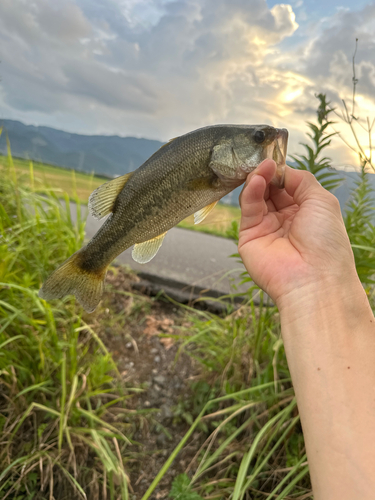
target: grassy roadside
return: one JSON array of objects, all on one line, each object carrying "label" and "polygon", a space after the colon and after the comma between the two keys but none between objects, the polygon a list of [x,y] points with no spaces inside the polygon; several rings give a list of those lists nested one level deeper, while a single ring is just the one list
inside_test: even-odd
[{"label": "grassy roadside", "polygon": [[[0,222],[0,386],[0,498],[37,500],[48,497],[58,500],[75,499],[146,500],[151,497],[150,489],[141,496],[135,496],[129,479],[131,472],[145,457],[132,451],[133,434],[140,428],[142,409],[129,407],[129,398],[139,388],[121,384],[116,364],[98,332],[111,332],[119,328],[130,336],[131,314],[136,314],[138,323],[149,317],[150,306],[126,293],[131,302],[117,311],[105,301],[94,315],[86,316],[70,297],[50,304],[38,298],[37,292],[45,276],[69,255],[79,248],[83,240],[83,221],[72,222],[68,208],[69,197],[65,194],[65,207],[51,188],[31,189],[19,183],[16,170],[9,156],[7,165],[1,171]],[[172,497],[187,500],[206,498],[237,498],[253,488],[263,492],[257,499],[274,490],[270,498],[274,497],[277,480],[281,478],[287,483],[280,491],[283,499],[287,486],[294,485],[305,494],[309,489],[300,430],[287,368],[280,341],[277,311],[266,303],[260,310],[249,296],[247,305],[223,318],[186,308],[186,325],[178,330],[168,327],[159,333],[160,343],[167,338],[180,342],[180,352],[186,352],[203,371],[193,384],[191,398],[182,397],[173,409],[167,440],[173,435],[179,422],[191,425],[177,451],[181,450],[195,430],[194,456],[184,467],[185,473],[178,475],[173,484],[167,482]],[[175,451],[165,457],[161,472],[150,478],[147,486],[151,487],[165,476],[176,455]],[[155,484],[156,498],[166,498],[169,494]],[[29,173],[30,186],[36,186],[32,168]],[[274,467],[282,469],[275,480]],[[286,438],[294,434],[293,443]]]},{"label": "grassy roadside", "polygon": [[[57,195],[67,193],[72,199],[77,197],[82,204],[87,204],[89,197],[93,190],[108,180],[107,178],[97,176],[36,162],[32,162],[33,174],[33,184],[36,191],[45,189],[46,186],[54,189]],[[195,226],[192,215],[180,223],[178,227],[219,236],[227,237],[233,222],[239,222],[240,218],[240,208],[223,204],[218,204],[202,223]],[[31,187],[30,172],[30,161],[14,158],[13,161],[21,185]],[[6,157],[0,155],[0,165],[4,166],[8,161]]]},{"label": "grassy roadside", "polygon": [[[93,315],[85,315],[70,297],[49,304],[39,299],[36,293],[46,275],[82,244],[83,222],[72,223],[68,211],[69,195],[46,188],[29,165],[20,182],[10,156],[0,171],[0,370],[0,498],[17,500],[68,499],[149,500],[171,498],[175,500],[312,500],[312,495],[302,431],[281,337],[278,311],[255,286],[250,289],[240,310],[229,306],[221,317],[185,306],[178,329],[170,316],[155,317],[150,300],[135,295],[114,279],[110,296]],[[374,193],[363,170],[345,216],[345,223],[354,252],[357,270],[371,299],[375,266],[375,229],[372,223]],[[121,365],[114,362],[107,340],[117,335],[118,349],[133,350],[133,356],[122,369],[139,373],[141,364],[159,379],[160,385],[151,382],[143,407],[130,405],[131,396],[138,387],[123,384],[118,374]],[[170,370],[184,354],[199,367],[198,373],[186,378],[191,394],[177,387],[178,404],[165,408],[165,421],[152,424],[144,416],[153,403],[162,412],[162,399],[172,389]],[[174,342],[179,350],[160,382],[163,349]],[[156,448],[131,453],[132,442],[142,433],[149,442],[154,436],[157,427]],[[176,424],[185,423],[188,431],[175,448]],[[153,339],[138,353],[134,346],[141,346],[148,334]],[[151,475],[148,459],[159,462]],[[177,462],[182,473],[171,475]],[[71,191],[70,196],[79,204],[79,198]],[[167,451],[166,441],[174,444]],[[185,451],[189,459],[180,460]],[[113,302],[116,294],[122,301]],[[65,199],[65,207],[58,197]]]},{"label": "grassy roadside", "polygon": [[[112,357],[91,325],[71,299],[55,304],[49,304],[38,297],[38,290],[46,274],[83,244],[84,224],[81,219],[78,200],[78,220],[74,224],[67,209],[69,198],[65,196],[66,206],[62,205],[53,190],[45,189],[42,196],[33,190],[19,184],[16,170],[10,157],[7,166],[0,168],[1,183],[0,188],[0,499],[99,498],[99,492],[111,499],[118,498],[127,500],[129,482],[126,464],[127,451],[132,433],[132,421],[128,419],[126,401],[132,393],[132,389],[121,386]],[[117,412],[117,426],[112,425],[114,407]],[[30,170],[30,180],[33,185],[33,174]],[[127,424],[120,412],[127,416]]]}]

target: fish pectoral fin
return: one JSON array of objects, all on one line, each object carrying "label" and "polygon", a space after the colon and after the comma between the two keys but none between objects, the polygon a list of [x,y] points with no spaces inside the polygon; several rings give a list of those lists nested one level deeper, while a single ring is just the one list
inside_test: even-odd
[{"label": "fish pectoral fin", "polygon": [[132,253],[132,258],[137,262],[143,264],[149,262],[156,255],[162,244],[165,236],[167,233],[165,232],[154,238],[138,244],[135,244]]},{"label": "fish pectoral fin", "polygon": [[91,193],[88,204],[90,213],[95,219],[100,219],[111,213],[113,210],[114,204],[118,196],[133,173],[132,171],[130,173],[123,175],[103,184]]},{"label": "fish pectoral fin", "polygon": [[194,213],[194,224],[198,224],[203,221],[212,210],[213,210],[217,203],[217,201],[214,201],[214,202],[206,206],[198,211]]}]

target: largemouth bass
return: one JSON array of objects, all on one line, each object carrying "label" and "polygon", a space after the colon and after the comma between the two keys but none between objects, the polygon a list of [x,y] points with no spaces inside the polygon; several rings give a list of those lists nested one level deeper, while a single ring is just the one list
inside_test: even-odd
[{"label": "largemouth bass", "polygon": [[243,183],[248,175],[264,158],[273,158],[279,166],[273,183],[282,187],[288,136],[287,129],[279,129],[266,125],[217,125],[202,128],[171,140],[163,146],[135,171],[109,181],[95,190],[89,198],[89,209],[92,215],[99,219],[110,215],[87,245],[74,254],[50,275],[41,288],[39,296],[47,300],[73,294],[86,311],[91,312],[96,308],[102,296],[106,272],[109,265],[121,252],[134,245],[132,256],[137,262],[147,263],[156,255],[168,230],[193,213],[196,224],[203,221],[221,198]]}]

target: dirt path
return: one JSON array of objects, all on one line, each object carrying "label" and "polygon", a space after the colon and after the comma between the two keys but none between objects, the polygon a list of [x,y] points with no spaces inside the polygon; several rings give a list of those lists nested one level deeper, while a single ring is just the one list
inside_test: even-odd
[{"label": "dirt path", "polygon": [[[145,492],[169,456],[180,441],[190,426],[187,420],[195,418],[191,411],[191,384],[196,378],[199,372],[189,356],[185,354],[177,355],[178,345],[175,340],[167,335],[176,335],[180,330],[191,326],[180,309],[167,301],[155,300],[141,294],[132,287],[140,280],[134,275],[128,274],[119,267],[115,272],[109,271],[107,278],[107,290],[104,298],[102,312],[94,318],[98,325],[102,325],[100,336],[111,353],[126,386],[143,390],[128,400],[127,407],[140,415],[132,439],[138,444],[134,445],[134,461],[129,464],[130,476],[133,493],[132,500],[139,500]],[[198,431],[177,458],[151,497],[151,500],[167,499],[173,479],[179,474],[183,473],[202,443],[203,438]],[[115,322],[112,327],[108,327],[108,317],[115,317],[123,310],[137,307],[134,302],[138,297],[141,302],[139,315],[133,313],[126,321],[126,327]],[[111,284],[116,292],[125,292],[126,295],[111,292]]]}]

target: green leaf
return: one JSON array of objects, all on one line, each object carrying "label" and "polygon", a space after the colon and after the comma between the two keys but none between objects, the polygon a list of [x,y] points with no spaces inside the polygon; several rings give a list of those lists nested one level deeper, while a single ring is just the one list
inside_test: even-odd
[{"label": "green leaf", "polygon": [[203,500],[201,496],[195,492],[192,491],[190,485],[190,478],[184,473],[177,476],[173,481],[170,493],[169,492],[169,497],[175,500]]},{"label": "green leaf", "polygon": [[329,114],[332,110],[328,108],[328,103],[324,94],[319,94],[318,97],[320,104],[318,111],[318,124],[307,122],[307,124],[312,133],[308,132],[306,134],[312,143],[312,146],[306,143],[301,143],[307,152],[307,156],[303,155],[290,156],[296,163],[298,169],[310,171],[327,190],[334,190],[343,180],[335,171],[319,173],[324,169],[328,169],[331,165],[331,159],[327,157],[321,157],[321,152],[331,145],[331,138],[336,135],[336,132],[326,134],[326,129],[333,123],[327,119]]}]

